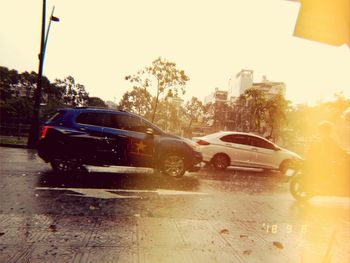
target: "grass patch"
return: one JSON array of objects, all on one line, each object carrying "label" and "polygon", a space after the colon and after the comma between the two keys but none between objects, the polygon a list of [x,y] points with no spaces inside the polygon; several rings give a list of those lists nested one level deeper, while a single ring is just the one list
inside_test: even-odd
[{"label": "grass patch", "polygon": [[0,136],[0,143],[3,144],[22,145],[26,145],[27,143],[28,138],[26,137],[20,137],[20,138],[12,136]]}]

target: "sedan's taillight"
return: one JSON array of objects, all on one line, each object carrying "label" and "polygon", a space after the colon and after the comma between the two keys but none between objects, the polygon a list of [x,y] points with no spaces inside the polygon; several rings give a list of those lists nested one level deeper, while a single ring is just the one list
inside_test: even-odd
[{"label": "sedan's taillight", "polygon": [[210,143],[206,141],[202,140],[197,141],[197,144],[202,145],[209,145]]},{"label": "sedan's taillight", "polygon": [[49,129],[53,127],[50,126],[43,126],[41,134],[41,138],[45,138]]}]

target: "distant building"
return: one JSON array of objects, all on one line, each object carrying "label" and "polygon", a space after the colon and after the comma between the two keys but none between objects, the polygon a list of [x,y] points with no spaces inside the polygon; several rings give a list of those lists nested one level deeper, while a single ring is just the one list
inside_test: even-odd
[{"label": "distant building", "polygon": [[253,83],[253,70],[242,69],[241,71],[236,74],[235,78],[230,78],[229,82],[228,93],[228,99],[231,101],[235,101],[236,98],[244,93],[247,89],[254,88],[259,89],[265,92],[269,96],[276,94],[280,94],[284,97],[286,92],[286,87],[285,83],[281,82],[276,82],[267,80],[266,76],[263,76],[262,82]]},{"label": "distant building", "polygon": [[279,95],[285,96],[286,91],[286,87],[285,83],[281,82],[274,82],[267,80],[266,76],[263,76],[263,78],[262,82],[258,83],[253,83],[252,88],[264,91],[267,96],[270,97],[274,95],[281,94]]},{"label": "distant building", "polygon": [[[272,97],[273,95],[278,94],[285,96],[286,91],[286,87],[285,83],[281,82],[268,81],[265,75],[261,82],[253,83],[253,70],[243,69],[233,77],[229,78],[228,90],[220,90],[217,88],[208,96],[204,98],[204,105],[212,104],[210,111],[213,116],[211,120],[206,124],[214,130],[227,130],[236,128],[235,123],[239,122],[235,118],[235,114],[230,105],[234,105],[235,102],[240,95],[244,94],[246,90],[251,89],[257,89],[263,91],[268,99]],[[249,116],[240,117],[246,120]]]},{"label": "distant building", "polygon": [[230,78],[229,83],[228,97],[231,101],[235,98],[242,94],[248,89],[252,87],[253,83],[253,70],[242,69],[241,71],[236,74],[235,78]]},{"label": "distant building", "polygon": [[226,103],[228,100],[228,91],[219,90],[218,88],[215,88],[215,91],[204,99],[204,104],[206,105],[210,103],[214,104],[216,102]]}]

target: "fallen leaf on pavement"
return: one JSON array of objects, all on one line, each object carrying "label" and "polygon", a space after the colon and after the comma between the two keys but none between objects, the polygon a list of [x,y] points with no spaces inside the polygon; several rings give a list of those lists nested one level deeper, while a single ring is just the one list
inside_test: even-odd
[{"label": "fallen leaf on pavement", "polygon": [[49,229],[51,232],[56,232],[57,230],[57,229],[55,225],[51,225],[50,224]]},{"label": "fallen leaf on pavement", "polygon": [[229,230],[227,229],[222,229],[220,232],[220,234],[229,234]]},{"label": "fallen leaf on pavement", "polygon": [[282,243],[277,241],[275,241],[274,240],[273,245],[279,249],[283,249],[284,247]]},{"label": "fallen leaf on pavement", "polygon": [[247,238],[249,236],[242,234],[241,233],[240,238]]},{"label": "fallen leaf on pavement", "polygon": [[253,250],[249,249],[242,252],[244,253],[242,254],[246,255],[250,255],[252,251]]}]

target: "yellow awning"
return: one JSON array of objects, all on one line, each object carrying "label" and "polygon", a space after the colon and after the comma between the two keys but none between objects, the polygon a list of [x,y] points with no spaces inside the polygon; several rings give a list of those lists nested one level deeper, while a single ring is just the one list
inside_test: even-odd
[{"label": "yellow awning", "polygon": [[346,44],[350,47],[350,0],[300,0],[301,5],[294,32],[294,36],[300,37],[316,41],[338,46]]}]

